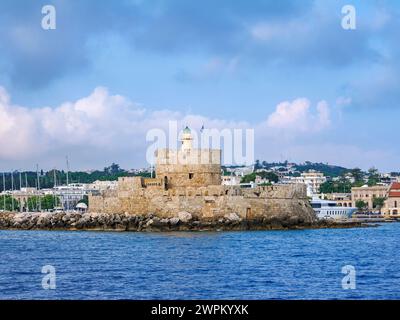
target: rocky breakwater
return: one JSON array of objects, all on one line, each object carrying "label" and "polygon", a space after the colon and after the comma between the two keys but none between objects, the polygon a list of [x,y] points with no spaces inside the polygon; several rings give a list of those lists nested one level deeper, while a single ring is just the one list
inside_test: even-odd
[{"label": "rocky breakwater", "polygon": [[226,214],[225,216],[213,219],[200,219],[188,212],[178,212],[175,217],[165,218],[159,217],[151,213],[144,215],[93,213],[61,212],[59,213],[20,213],[2,212],[0,215],[0,229],[44,230],[94,230],[117,231],[192,231],[255,230],[278,230],[289,229],[322,228],[349,227],[360,226],[360,224],[354,223],[343,223],[337,224],[332,222],[320,221],[314,219],[306,219],[297,216],[287,215],[265,217],[264,219],[248,220],[242,218],[235,213]]}]

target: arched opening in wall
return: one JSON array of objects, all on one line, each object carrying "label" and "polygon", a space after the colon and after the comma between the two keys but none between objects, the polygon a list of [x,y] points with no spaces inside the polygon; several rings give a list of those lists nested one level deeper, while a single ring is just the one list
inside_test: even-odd
[{"label": "arched opening in wall", "polygon": [[393,215],[397,215],[398,214],[398,210],[393,210]]},{"label": "arched opening in wall", "polygon": [[226,190],[225,193],[225,195],[228,195],[229,191],[230,190]]},{"label": "arched opening in wall", "polygon": [[166,175],[164,178],[164,189],[167,190],[168,190],[168,178]]},{"label": "arched opening in wall", "polygon": [[193,179],[194,175],[194,173],[189,173],[189,178],[190,180]]}]

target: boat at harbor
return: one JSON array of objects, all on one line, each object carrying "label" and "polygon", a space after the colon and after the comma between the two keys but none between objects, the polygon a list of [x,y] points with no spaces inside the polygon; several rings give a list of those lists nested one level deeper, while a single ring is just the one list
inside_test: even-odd
[{"label": "boat at harbor", "polygon": [[319,219],[330,219],[337,220],[349,219],[353,216],[351,215],[358,209],[353,207],[346,207],[338,206],[336,202],[331,200],[323,200],[317,197],[313,197],[311,201],[311,205],[316,214]]}]

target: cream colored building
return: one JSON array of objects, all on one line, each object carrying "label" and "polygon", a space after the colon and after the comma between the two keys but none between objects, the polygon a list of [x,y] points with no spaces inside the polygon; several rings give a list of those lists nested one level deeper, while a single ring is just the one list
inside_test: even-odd
[{"label": "cream colored building", "polygon": [[351,189],[352,203],[353,207],[356,207],[356,203],[359,199],[367,203],[368,209],[374,209],[373,206],[373,199],[376,198],[387,198],[388,194],[389,188],[388,186],[383,186],[379,185],[375,186],[370,186],[364,185],[366,186],[358,187],[354,187]]},{"label": "cream colored building", "polygon": [[393,182],[389,190],[387,199],[384,206],[382,210],[383,213],[389,215],[399,215],[400,213],[400,185],[399,181],[394,183]]}]

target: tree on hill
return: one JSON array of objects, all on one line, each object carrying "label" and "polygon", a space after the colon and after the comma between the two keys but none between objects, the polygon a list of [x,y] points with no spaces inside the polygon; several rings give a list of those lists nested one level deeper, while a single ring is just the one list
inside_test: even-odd
[{"label": "tree on hill", "polygon": [[350,172],[356,183],[357,182],[363,181],[363,175],[364,177],[362,170],[359,168],[353,168],[355,169],[351,169]]},{"label": "tree on hill", "polygon": [[350,193],[352,185],[349,181],[345,180],[341,180],[337,181],[327,181],[321,184],[320,187],[320,192],[323,193]]},{"label": "tree on hill", "polygon": [[373,167],[368,170],[368,186],[375,186],[379,182],[380,178],[378,170],[375,168]]},{"label": "tree on hill", "polygon": [[105,167],[104,169],[104,173],[105,172],[109,174],[117,174],[121,172],[122,171],[123,171],[118,164],[112,163],[109,167]]},{"label": "tree on hill", "polygon": [[270,181],[271,182],[277,183],[279,180],[279,178],[275,173],[271,172],[259,172],[257,173],[253,172],[253,173],[246,175],[241,179],[241,183],[247,183],[254,182],[257,176],[259,176],[263,179],[266,179]]},{"label": "tree on hill", "polygon": [[240,182],[243,183],[247,183],[254,182],[256,178],[256,173],[250,173],[252,174],[248,174],[242,177]]},{"label": "tree on hill", "polygon": [[262,167],[260,163],[260,160],[256,160],[254,166],[254,170],[261,169]]}]

